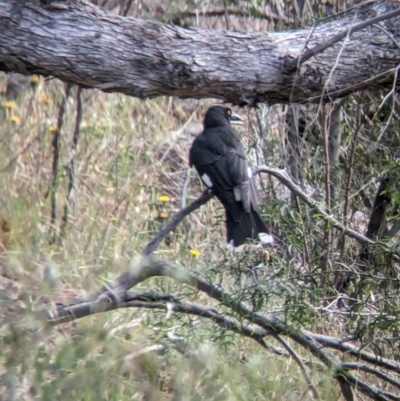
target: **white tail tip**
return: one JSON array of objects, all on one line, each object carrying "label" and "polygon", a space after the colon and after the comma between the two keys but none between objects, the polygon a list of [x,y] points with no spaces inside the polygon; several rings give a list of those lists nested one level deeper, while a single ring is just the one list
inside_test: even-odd
[{"label": "white tail tip", "polygon": [[259,233],[258,236],[261,242],[265,244],[269,244],[274,242],[273,236],[269,234],[265,233]]}]

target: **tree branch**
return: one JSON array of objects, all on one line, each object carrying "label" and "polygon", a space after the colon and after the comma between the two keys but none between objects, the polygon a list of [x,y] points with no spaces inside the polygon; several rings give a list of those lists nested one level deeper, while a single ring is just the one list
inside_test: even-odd
[{"label": "tree branch", "polygon": [[[0,0],[0,70],[56,77],[66,82],[89,88],[95,88],[108,92],[118,92],[141,98],[150,98],[167,95],[197,98],[216,98],[241,106],[266,102],[270,104],[294,102],[318,101],[327,93],[330,101],[358,90],[392,87],[393,73],[399,63],[400,19],[398,15],[400,3],[384,0],[366,4],[341,19],[309,28],[288,32],[246,32],[205,30],[197,28],[187,29],[158,22],[114,15],[83,0],[46,1],[36,0]],[[377,15],[393,18],[381,20],[381,29],[370,25]],[[353,34],[344,47],[336,40],[352,30]],[[296,75],[286,67],[296,64]],[[368,26],[368,31],[354,31],[364,25]],[[302,53],[306,43],[312,50]],[[340,52],[340,69],[335,67]],[[354,12],[360,24],[354,25]],[[322,49],[318,57],[311,57]],[[387,33],[394,39],[388,41]],[[356,64],[363,68],[354,68]]]},{"label": "tree branch", "polygon": [[400,364],[396,362],[375,354],[369,353],[361,350],[357,347],[349,343],[333,337],[307,332],[308,335],[312,335],[322,346],[334,349],[355,357],[360,359],[365,362],[378,366],[397,373],[400,374]]},{"label": "tree branch", "polygon": [[366,372],[374,375],[380,379],[385,381],[395,387],[399,389],[400,389],[400,381],[392,379],[386,374],[388,373],[383,373],[367,365],[360,363],[349,362],[347,363],[343,363],[342,366],[345,369],[357,370]]},{"label": "tree branch", "polygon": [[262,173],[266,173],[271,175],[275,177],[284,185],[295,195],[304,201],[309,207],[313,209],[327,221],[328,221],[336,228],[345,234],[355,239],[361,243],[378,244],[365,236],[351,229],[346,227],[339,222],[336,218],[326,212],[325,207],[317,202],[302,191],[300,187],[295,183],[292,180],[285,170],[267,166],[259,166],[254,169],[254,174]]},{"label": "tree branch", "polygon": [[182,209],[172,217],[172,219],[154,236],[152,240],[147,244],[142,253],[143,256],[147,256],[154,252],[160,243],[170,232],[174,230],[183,219],[192,212],[200,207],[206,203],[214,196],[211,191],[205,190],[200,198],[199,198],[183,209]]},{"label": "tree branch", "polygon": [[298,365],[302,373],[305,380],[306,380],[307,384],[311,391],[315,399],[320,400],[320,397],[317,390],[309,376],[307,372],[303,363],[300,358],[297,354],[293,349],[284,339],[277,335],[277,336],[274,337],[277,341],[281,343],[284,348],[286,349],[289,354],[295,361]]},{"label": "tree branch", "polygon": [[76,154],[79,136],[80,134],[80,126],[82,119],[82,114],[83,110],[81,94],[82,89],[78,86],[76,94],[76,111],[75,124],[73,136],[71,146],[71,154],[70,159],[69,166],[66,166],[68,173],[68,189],[66,198],[64,206],[64,210],[60,227],[60,233],[59,238],[61,242],[64,239],[73,197],[73,191],[76,190],[75,161]]},{"label": "tree branch", "polygon": [[295,69],[316,55],[322,52],[353,33],[361,30],[379,22],[390,19],[396,17],[400,15],[400,9],[392,11],[367,20],[353,26],[333,36],[327,40],[317,45],[312,48],[307,50],[303,53],[296,59],[292,61],[288,64],[288,69],[291,70]]},{"label": "tree branch", "polygon": [[51,205],[50,220],[50,233],[49,231],[50,239],[50,244],[56,243],[58,236],[56,225],[57,196],[57,194],[59,183],[59,176],[60,140],[61,130],[63,125],[65,112],[66,112],[67,102],[70,94],[71,88],[71,84],[65,84],[65,93],[62,98],[59,108],[57,120],[57,124],[53,133],[52,148],[53,155],[52,170],[52,181],[50,189],[50,201]]},{"label": "tree branch", "polygon": [[[275,316],[269,316],[255,312],[223,290],[217,288],[203,279],[195,276],[178,266],[164,260],[155,260],[139,268],[134,276],[137,284],[151,277],[160,276],[170,277],[181,283],[187,284],[205,293],[222,304],[229,307],[233,311],[242,317],[251,321],[253,325],[261,327],[262,331],[257,333],[263,336],[270,335],[285,335],[309,351],[331,369],[335,378],[341,383],[342,387],[349,384],[364,394],[378,401],[387,401],[388,399],[381,391],[377,390],[348,373],[334,357],[317,342],[314,335],[297,330],[285,325]],[[171,295],[155,294],[151,292],[141,293],[126,292],[118,294],[118,303],[115,293],[108,292],[105,286],[96,297],[91,297],[65,305],[59,304],[53,314],[47,310],[43,311],[45,317],[50,318],[50,324],[59,324],[91,314],[107,311],[122,307],[139,307],[150,306],[148,301],[157,300],[152,306],[156,308],[165,308],[164,304],[159,303],[160,300],[164,302],[173,302],[177,300]],[[209,308],[207,313],[210,318],[217,319],[219,312],[213,308]],[[114,284],[108,288],[117,288]],[[179,301],[178,306],[183,302]],[[202,308],[202,312],[206,313]]]}]

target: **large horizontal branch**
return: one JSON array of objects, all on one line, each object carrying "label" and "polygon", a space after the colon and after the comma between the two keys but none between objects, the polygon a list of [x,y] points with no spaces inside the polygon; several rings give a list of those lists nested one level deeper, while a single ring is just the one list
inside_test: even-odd
[{"label": "large horizontal branch", "polygon": [[[120,304],[119,308],[138,308],[159,309],[164,310],[168,313],[181,313],[200,317],[211,320],[223,328],[231,331],[242,336],[247,337],[257,342],[264,348],[280,356],[292,358],[293,350],[286,344],[283,345],[288,349],[289,353],[287,353],[282,349],[277,348],[270,345],[265,341],[265,337],[272,334],[253,325],[240,323],[226,314],[220,312],[216,309],[185,300],[179,299],[172,296],[152,291],[138,293],[134,292],[127,292],[125,299]],[[388,376],[387,372],[383,372],[362,363],[356,362],[348,362],[342,364],[343,369],[368,372],[396,387],[400,389],[400,382]],[[304,360],[300,360],[299,365],[304,365],[316,367],[315,361]],[[308,382],[310,382],[307,374],[303,372]],[[334,341],[339,342],[338,338],[330,338]],[[280,342],[284,341],[281,338],[275,337]],[[312,387],[312,382],[308,384]]]},{"label": "large horizontal branch", "polygon": [[[210,318],[225,327],[250,337],[259,342],[267,335],[285,335],[309,351],[330,369],[332,369],[334,377],[343,385],[350,385],[371,398],[383,401],[388,399],[384,393],[363,382],[355,377],[342,367],[340,362],[332,355],[314,338],[313,334],[295,330],[282,322],[276,317],[258,313],[253,311],[243,303],[237,300],[224,290],[217,288],[212,284],[180,267],[169,262],[161,260],[154,260],[138,268],[136,275],[138,283],[152,277],[159,276],[172,277],[179,282],[190,285],[205,293],[211,298],[227,306],[233,311],[262,329],[262,331],[249,327],[245,330],[241,328],[232,320],[227,320],[214,308],[201,309],[204,313],[204,317]],[[114,294],[104,292],[95,300],[91,298],[75,301],[69,304],[59,304],[55,312],[49,314],[48,310],[44,312],[53,324],[57,324],[72,320],[95,313],[107,311],[123,307],[144,307],[165,308],[165,302],[170,303],[176,312],[189,312],[185,307],[186,303],[178,300],[170,295],[159,294],[150,292],[142,293],[127,292],[119,294],[117,303]],[[192,307],[191,311],[195,314],[199,314]],[[154,302],[153,306],[148,302]]]},{"label": "large horizontal branch", "polygon": [[[400,2],[383,0],[360,6],[341,19],[300,30],[285,32],[245,32],[206,30],[195,28],[187,29],[158,22],[113,15],[83,0],[0,0],[0,70],[56,77],[73,84],[145,98],[167,95],[198,98],[214,97],[239,105],[254,105],[259,102],[277,103],[300,102],[320,99],[322,95],[331,100],[362,89],[392,87],[396,69],[400,62],[400,18],[397,12],[400,8]],[[385,16],[383,20],[376,24],[377,16]]]}]

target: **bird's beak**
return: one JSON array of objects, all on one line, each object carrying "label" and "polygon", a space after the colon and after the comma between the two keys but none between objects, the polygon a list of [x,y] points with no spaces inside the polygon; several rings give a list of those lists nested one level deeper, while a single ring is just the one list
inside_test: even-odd
[{"label": "bird's beak", "polygon": [[244,123],[243,118],[238,114],[234,112],[233,111],[230,117],[230,123],[233,125],[243,125]]}]

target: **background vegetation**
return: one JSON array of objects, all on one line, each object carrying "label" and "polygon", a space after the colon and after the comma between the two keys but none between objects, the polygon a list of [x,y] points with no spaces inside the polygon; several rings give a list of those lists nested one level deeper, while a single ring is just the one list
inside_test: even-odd
[{"label": "background vegetation", "polygon": [[[163,98],[147,101],[68,86],[55,80],[7,75],[2,77],[0,144],[0,269],[1,367],[0,399],[9,400],[250,400],[326,400],[349,399],[347,371],[361,382],[352,394],[360,399],[399,399],[399,335],[398,234],[399,226],[398,99],[396,93],[359,93],[328,105],[278,106],[238,111],[247,119],[241,133],[252,164],[285,168],[302,192],[300,197],[271,175],[261,174],[260,187],[264,198],[263,215],[278,243],[267,249],[248,248],[243,255],[226,252],[222,207],[213,199],[194,212],[163,240],[155,255],[176,264],[234,297],[217,302],[190,284],[160,276],[137,284],[135,291],[172,295],[165,303],[147,303],[92,316],[53,327],[43,325],[34,312],[89,295],[139,262],[144,246],[176,212],[199,196],[203,189],[195,173],[188,182],[187,153],[194,136],[201,131],[202,115],[213,102]],[[158,19],[177,24],[223,29],[259,30],[296,28],[353,6],[352,2],[247,2],[167,3],[106,1],[99,4],[118,13]],[[225,322],[231,321],[251,331],[257,315],[245,314],[234,302],[240,302],[251,310],[285,326],[281,334],[265,331],[258,342],[257,331],[235,333]],[[179,300],[185,306],[202,305],[207,310],[218,310],[226,324],[216,324],[216,319],[181,313],[167,306]],[[360,242],[339,230],[315,208],[303,201],[306,196],[319,203],[327,215],[335,218],[342,228],[349,228],[365,236]],[[331,349],[329,364],[318,353],[309,354],[314,340]],[[380,243],[367,245],[367,239]]]}]

